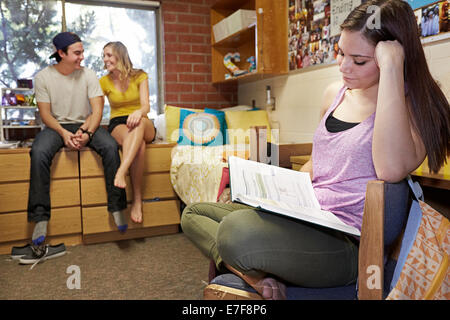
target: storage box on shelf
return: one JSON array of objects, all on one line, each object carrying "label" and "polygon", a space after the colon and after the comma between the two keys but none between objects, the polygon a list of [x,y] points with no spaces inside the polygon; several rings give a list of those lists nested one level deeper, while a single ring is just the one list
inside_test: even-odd
[{"label": "storage box on shelf", "polygon": [[[16,149],[0,149],[0,254],[10,253],[12,246],[22,245],[30,241],[34,226],[34,224],[27,222],[27,207],[30,165],[29,148],[20,148]],[[48,227],[48,240],[53,244],[63,242],[67,245],[73,245],[82,243],[82,235],[80,197],[78,160],[78,152],[63,149],[54,157],[51,169],[50,195],[52,208],[50,221]]]},{"label": "storage box on shelf", "polygon": [[[36,121],[36,115],[37,109],[35,105],[33,105],[33,88],[1,88],[2,102],[0,108],[0,141],[5,143],[5,140],[10,140],[9,135],[9,129],[39,129],[42,127]],[[12,109],[19,110],[19,117],[16,119],[8,119],[8,110]],[[24,119],[23,114],[25,110],[35,110],[32,119]]]},{"label": "storage box on shelf", "polygon": [[213,26],[214,37],[216,42],[218,42],[232,35],[232,34],[240,32],[240,31],[248,28],[256,23],[256,12],[253,10],[248,10],[240,9],[235,12],[226,18],[222,20]]},{"label": "storage box on shelf", "polygon": [[[130,204],[125,212],[128,219],[128,231],[122,235],[118,232],[112,217],[107,210],[107,200],[102,162],[100,156],[89,148],[80,151],[80,171],[83,232],[83,243],[89,243],[104,242],[108,241],[143,237],[174,233],[179,232],[180,214],[180,204],[172,187],[169,174],[171,159],[171,150],[175,144],[148,144],[146,150],[145,168],[142,187],[144,203],[143,208],[143,224],[134,224],[129,217]],[[132,192],[131,183],[129,179],[126,190],[128,203],[132,201]]]},{"label": "storage box on shelf", "polygon": [[[212,82],[215,83],[240,79],[255,80],[266,75],[276,75],[288,73],[287,15],[287,2],[282,0],[219,0],[211,7],[212,70]],[[256,61],[256,70],[252,72],[226,80],[225,75],[231,73],[224,65],[224,57],[229,53],[240,53],[240,62],[235,62],[236,66],[243,70],[249,70],[250,64],[247,59],[253,56]],[[248,10],[256,12],[256,23],[248,27],[249,18],[244,18],[244,13]],[[214,25],[221,38],[224,34],[229,35],[222,39],[215,37]],[[230,30],[230,24],[234,29]]]}]

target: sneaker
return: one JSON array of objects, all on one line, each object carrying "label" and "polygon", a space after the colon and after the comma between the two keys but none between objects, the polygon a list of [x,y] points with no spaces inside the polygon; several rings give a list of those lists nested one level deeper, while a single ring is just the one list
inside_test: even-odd
[{"label": "sneaker", "polygon": [[40,262],[62,256],[62,255],[66,254],[66,249],[64,243],[53,246],[49,245],[40,245],[38,246],[34,245],[30,245],[31,253],[27,254],[19,259],[19,264],[36,264]]},{"label": "sneaker", "polygon": [[24,256],[32,253],[31,245],[30,244],[26,244],[26,245],[19,247],[13,246],[11,252],[11,259],[14,260],[18,260]]}]

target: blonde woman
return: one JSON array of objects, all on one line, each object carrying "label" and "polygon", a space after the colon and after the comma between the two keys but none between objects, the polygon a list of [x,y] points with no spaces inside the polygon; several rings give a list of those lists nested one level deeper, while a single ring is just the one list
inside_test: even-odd
[{"label": "blonde woman", "polygon": [[103,57],[104,67],[109,73],[100,79],[101,87],[111,106],[111,117],[108,130],[122,148],[122,161],[114,180],[114,186],[121,188],[126,188],[126,176],[129,170],[132,184],[133,198],[131,209],[131,220],[136,223],[142,223],[142,194],[141,189],[144,164],[145,144],[153,141],[156,133],[153,123],[147,116],[150,108],[148,78],[147,73],[140,69],[134,69],[126,47],[120,42],[108,42],[103,49]]}]

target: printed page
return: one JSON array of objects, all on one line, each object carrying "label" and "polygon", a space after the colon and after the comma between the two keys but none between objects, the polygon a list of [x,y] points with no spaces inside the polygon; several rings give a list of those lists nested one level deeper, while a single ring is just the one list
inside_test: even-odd
[{"label": "printed page", "polygon": [[311,182],[310,177],[308,173],[291,170],[243,159],[236,157],[229,157],[230,175],[230,180],[240,181],[235,185],[233,184],[232,195],[245,195],[247,198],[264,199],[270,200],[270,202],[289,209],[295,209],[299,207],[312,208],[320,209],[320,206],[315,195]]}]

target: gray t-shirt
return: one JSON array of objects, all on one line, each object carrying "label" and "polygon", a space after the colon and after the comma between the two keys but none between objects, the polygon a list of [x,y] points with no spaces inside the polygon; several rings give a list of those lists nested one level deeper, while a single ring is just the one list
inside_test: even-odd
[{"label": "gray t-shirt", "polygon": [[36,74],[35,81],[35,96],[37,102],[46,102],[51,104],[51,113],[59,123],[77,123],[84,122],[92,111],[89,99],[99,96],[104,96],[95,72],[87,68],[78,69],[68,75],[62,75],[53,65],[45,68]]}]

